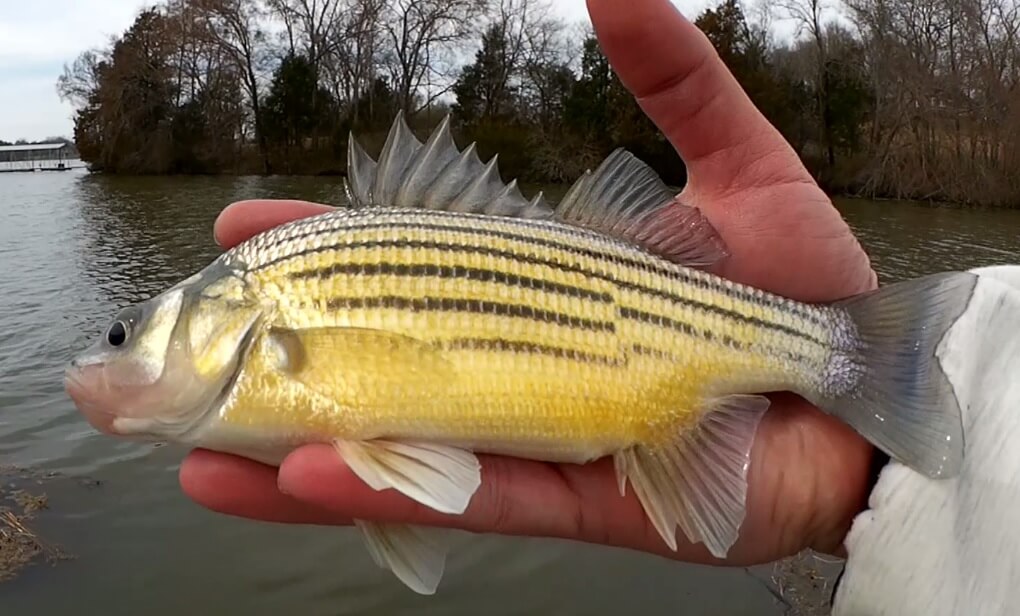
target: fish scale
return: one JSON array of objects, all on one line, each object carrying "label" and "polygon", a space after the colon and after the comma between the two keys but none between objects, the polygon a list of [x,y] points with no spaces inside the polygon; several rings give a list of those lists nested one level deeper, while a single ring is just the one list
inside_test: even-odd
[{"label": "fish scale", "polygon": [[[474,434],[483,440],[498,439],[501,430],[516,429],[518,415],[549,401],[547,391],[557,384],[562,391],[563,380],[587,384],[597,374],[605,390],[582,398],[615,400],[617,407],[602,410],[606,419],[625,416],[619,409],[627,406],[626,386],[617,385],[640,376],[601,364],[589,364],[589,356],[597,354],[610,359],[626,358],[622,351],[626,342],[615,332],[618,316],[613,304],[565,298],[529,285],[487,282],[465,277],[439,282],[426,276],[413,278],[426,289],[408,286],[405,278],[380,273],[365,267],[360,275],[327,274],[316,279],[315,286],[301,289],[316,304],[329,303],[338,297],[376,301],[340,302],[331,310],[281,316],[283,322],[299,322],[312,326],[329,322],[331,312],[339,322],[406,335],[438,345],[454,368],[453,372],[471,375],[462,382],[432,384],[443,391],[418,390],[413,397],[440,402],[436,408],[411,413],[450,418],[460,431],[456,437]],[[530,424],[538,431],[551,431],[559,416],[561,421],[584,416],[583,410],[562,406],[541,412],[542,422]],[[404,253],[397,247],[359,256],[360,263],[395,263]],[[407,415],[408,402],[398,399],[378,421],[395,423],[386,430],[398,430],[399,419]],[[276,280],[271,270],[255,271],[254,280],[264,279],[286,296],[294,279],[284,273],[284,281]],[[470,263],[477,270],[507,273],[507,262],[478,257]],[[341,253],[319,253],[314,268],[330,268],[329,256],[341,257]],[[442,252],[426,255],[418,251],[414,259],[418,263],[433,255],[444,265]],[[596,423],[579,426],[590,433],[599,430]],[[415,290],[426,290],[434,301],[428,302]],[[493,408],[492,397],[502,400],[503,407]],[[244,391],[244,375],[238,385]]]},{"label": "fish scale", "polygon": [[[275,227],[230,249],[200,272],[150,300],[121,311],[107,335],[78,357],[68,371],[68,390],[90,420],[109,433],[176,441],[278,465],[296,446],[326,442],[360,479],[376,490],[391,489],[441,513],[462,514],[483,481],[478,452],[581,465],[610,455],[622,497],[630,488],[667,546],[677,549],[676,529],[722,559],[737,539],[745,508],[752,441],[772,391],[792,391],[845,422],[894,458],[934,478],[956,475],[963,460],[963,436],[958,404],[933,351],[968,303],[975,277],[950,271],[828,304],[808,305],[712,275],[704,269],[728,256],[724,240],[698,209],[678,202],[651,169],[623,150],[614,151],[596,170],[582,175],[554,209],[539,195],[529,201],[499,178],[494,159],[483,165],[472,147],[458,151],[445,119],[422,144],[398,116],[377,163],[351,138],[346,183],[350,207]],[[373,559],[418,593],[433,593],[441,579],[446,545],[428,529],[356,519]]]},{"label": "fish scale", "polygon": [[[598,253],[586,246],[589,257],[579,256],[572,251],[574,244],[583,244],[575,235],[566,232],[559,238],[558,249],[538,247],[492,235],[476,236],[475,229],[466,227],[451,231],[448,242],[446,234],[436,231],[429,221],[445,213],[420,214],[420,227],[408,227],[404,236],[394,241],[378,224],[366,228],[351,224],[343,241],[324,243],[319,248],[308,248],[305,241],[271,243],[264,253],[275,255],[269,260],[253,260],[255,270],[283,268],[287,271],[307,271],[306,256],[314,256],[314,263],[359,262],[375,263],[380,257],[371,253],[377,248],[394,248],[397,254],[384,256],[399,264],[409,258],[399,252],[409,247],[417,254],[433,249],[443,253],[441,257],[429,258],[429,265],[444,260],[462,266],[484,256],[497,256],[506,259],[511,265],[496,264],[495,272],[504,274],[500,267],[508,267],[514,272],[559,268],[567,275],[576,274],[571,279],[592,284],[591,278],[603,279],[618,292],[644,296],[650,295],[671,302],[693,302],[704,308],[786,331],[791,335],[813,340],[823,345],[832,328],[831,319],[826,319],[826,309],[798,307],[802,315],[791,315],[787,308],[789,302],[784,298],[759,293],[755,290],[720,279],[699,276],[698,272],[663,262],[653,269],[651,264],[636,260],[629,266],[610,262],[613,252]],[[349,257],[326,254],[346,248],[358,249],[360,254]],[[260,251],[256,245],[238,257],[248,263],[247,253]],[[631,247],[623,247],[638,257],[650,257]],[[391,222],[394,226],[407,224],[407,216]],[[336,219],[344,223],[351,223],[351,216]],[[462,253],[465,260],[457,262],[457,255],[448,253]],[[667,306],[660,309],[672,311],[673,307]],[[332,234],[327,228],[321,233]],[[637,301],[648,299],[640,296]]]},{"label": "fish scale", "polygon": [[[818,372],[831,350],[819,344],[800,342],[802,365],[777,361],[769,349],[797,344],[784,332],[772,333],[764,319],[774,311],[767,299],[741,306],[740,314],[724,306],[730,292],[744,292],[740,287],[710,286],[705,289],[685,285],[677,278],[599,262],[598,256],[575,257],[571,264],[587,271],[602,271],[603,279],[572,272],[557,280],[557,269],[528,263],[523,257],[542,256],[550,263],[565,263],[571,253],[546,247],[545,253],[526,252],[497,236],[409,229],[402,239],[409,242],[421,237],[474,250],[457,253],[440,249],[407,251],[400,244],[377,246],[393,234],[381,224],[356,232],[361,219],[386,218],[372,210],[357,210],[337,219],[353,230],[329,250],[309,236],[272,246],[273,264],[255,264],[250,275],[254,289],[269,285],[282,296],[302,296],[309,307],[326,305],[326,309],[281,315],[282,322],[311,326],[340,323],[398,333],[440,345],[458,372],[472,375],[468,382],[454,392],[446,382],[442,395],[425,388],[415,397],[443,401],[431,413],[448,416],[459,428],[456,439],[472,434],[483,441],[498,440],[500,424],[518,426],[521,414],[544,403],[551,382],[600,383],[574,405],[569,402],[552,408],[532,424],[540,432],[552,431],[557,422],[583,417],[584,432],[616,445],[637,440],[645,425],[660,425],[662,416],[676,420],[676,430],[696,421],[712,385],[696,376],[708,372],[722,381],[740,382],[740,375],[751,375],[769,384],[789,385]],[[687,300],[709,308],[680,310],[633,289],[623,293],[614,280],[643,280],[653,290],[669,289],[680,301]],[[396,424],[407,412],[407,402],[397,400],[383,420],[388,434],[407,436]],[[442,278],[436,274],[457,268],[490,273],[504,282],[479,280],[470,276]],[[452,225],[443,211],[417,214],[421,225]],[[592,449],[580,432],[563,433],[588,458]],[[564,283],[583,291],[586,296],[566,297],[551,288]],[[742,327],[739,315],[756,315],[766,326]],[[567,246],[581,238],[565,229],[557,241]],[[395,269],[413,264],[415,275],[394,276]],[[521,258],[496,257],[484,251],[496,248]],[[599,293],[616,299],[610,303],[590,299]],[[377,244],[375,248],[349,249],[354,244]],[[524,278],[542,282],[539,287],[524,283]],[[661,400],[649,398],[648,391],[660,392]],[[506,361],[493,361],[498,354],[510,354]],[[448,341],[459,341],[455,349],[443,346]],[[309,244],[319,244],[321,248],[309,253]],[[735,316],[715,318],[719,311]],[[632,261],[642,257],[635,248]],[[327,226],[320,233],[333,234]]]}]

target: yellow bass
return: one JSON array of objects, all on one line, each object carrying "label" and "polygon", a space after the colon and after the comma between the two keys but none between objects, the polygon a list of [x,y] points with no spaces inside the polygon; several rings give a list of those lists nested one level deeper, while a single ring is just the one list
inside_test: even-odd
[{"label": "yellow bass", "polygon": [[[397,116],[377,163],[351,138],[347,184],[350,207],[279,226],[227,251],[202,271],[154,298],[122,310],[103,336],[71,362],[66,379],[67,392],[95,427],[112,434],[175,441],[276,464],[301,443],[328,442],[359,477],[375,489],[391,488],[441,512],[462,513],[482,481],[475,451],[578,464],[613,456],[622,494],[630,483],[664,542],[676,550],[676,527],[721,558],[736,539],[744,514],[748,458],[757,425],[769,402],[761,392],[791,390],[838,417],[895,459],[931,477],[956,475],[964,453],[959,404],[933,352],[969,300],[976,278],[966,273],[936,274],[828,305],[806,305],[708,274],[703,269],[727,254],[722,239],[697,209],[680,204],[652,170],[621,149],[578,180],[556,207],[522,197],[514,182],[503,184],[494,158],[484,166],[472,146],[458,151],[445,119],[423,144]],[[441,578],[444,548],[421,529],[358,521],[373,557],[417,592],[433,593]]]}]

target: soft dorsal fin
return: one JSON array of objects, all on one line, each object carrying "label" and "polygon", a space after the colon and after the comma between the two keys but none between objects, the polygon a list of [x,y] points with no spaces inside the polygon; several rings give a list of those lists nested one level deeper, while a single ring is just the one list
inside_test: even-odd
[{"label": "soft dorsal fin", "polygon": [[690,266],[707,266],[726,256],[728,252],[721,237],[700,210],[677,201],[674,194],[651,168],[624,149],[615,149],[594,172],[587,172],[573,184],[555,210],[555,219],[631,241],[667,259]]},{"label": "soft dorsal fin", "polygon": [[406,124],[402,112],[397,114],[377,163],[350,137],[348,161],[347,194],[352,206],[384,206],[429,209],[535,219],[552,219],[629,241],[671,261],[694,267],[707,266],[728,255],[725,244],[711,224],[697,208],[676,201],[673,194],[652,169],[625,150],[617,149],[593,172],[587,172],[574,183],[554,211],[540,192],[530,203],[521,193],[515,179],[504,185],[498,169],[498,154],[483,165],[473,142],[461,152],[452,138],[449,115],[444,118],[423,145]]}]

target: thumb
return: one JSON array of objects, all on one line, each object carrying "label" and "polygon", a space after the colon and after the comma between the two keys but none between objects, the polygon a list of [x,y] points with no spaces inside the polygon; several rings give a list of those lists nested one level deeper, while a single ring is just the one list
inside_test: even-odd
[{"label": "thumb", "polygon": [[773,185],[789,182],[812,181],[795,152],[775,127],[761,114],[725,65],[704,33],[682,16],[669,0],[587,0],[588,10],[601,47],[621,81],[633,94],[644,111],[674,145],[688,167],[691,187],[701,194],[768,184]]},{"label": "thumb", "polygon": [[257,234],[279,225],[295,220],[327,212],[333,209],[329,206],[310,202],[293,200],[248,200],[232,203],[221,212],[214,224],[214,238],[219,245],[225,248],[230,248]]}]

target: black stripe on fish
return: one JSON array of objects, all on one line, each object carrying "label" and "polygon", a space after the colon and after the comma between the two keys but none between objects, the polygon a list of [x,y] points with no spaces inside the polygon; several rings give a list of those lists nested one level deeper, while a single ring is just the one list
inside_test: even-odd
[{"label": "black stripe on fish", "polygon": [[542,344],[526,341],[517,341],[500,338],[454,338],[441,342],[442,346],[449,350],[474,350],[536,354],[550,356],[582,363],[590,363],[618,367],[625,366],[627,362],[626,358],[615,357],[587,352],[576,349]]},{"label": "black stripe on fish", "polygon": [[[441,242],[398,239],[396,240],[376,240],[345,245],[341,246],[343,250],[406,249],[421,249],[467,253],[514,260],[534,265],[546,266],[560,271],[575,273],[602,280],[620,287],[669,301],[675,304],[720,315],[735,320],[802,339],[824,347],[828,346],[827,340],[814,335],[780,323],[776,323],[711,304],[687,298],[664,291],[625,281],[620,281],[608,273],[591,270],[574,265],[485,246],[454,244]],[[302,250],[268,263],[257,269],[267,268],[279,262],[335,249],[324,246]]]},{"label": "black stripe on fish", "polygon": [[513,304],[484,300],[442,297],[406,297],[388,295],[365,297],[332,297],[327,300],[327,309],[334,310],[390,309],[418,312],[462,312],[518,318],[553,324],[569,328],[596,331],[615,332],[615,323],[608,321],[599,321],[536,308],[522,304]]},{"label": "black stripe on fish", "polygon": [[[713,285],[710,280],[699,272],[687,271],[679,267],[662,266],[653,260],[637,260],[554,240],[515,233],[508,231],[468,226],[445,225],[433,223],[397,220],[383,223],[354,224],[337,229],[337,232],[397,229],[434,231],[441,232],[456,232],[485,237],[491,237],[545,247],[596,260],[608,261],[616,266],[650,271],[662,276],[679,280],[690,286],[719,293],[745,302],[754,303],[761,299],[756,290],[749,290],[733,285]],[[817,326],[824,327],[828,325],[824,318],[809,308],[789,300],[784,308],[801,318]],[[321,228],[287,237],[288,242],[301,241],[322,233]],[[349,244],[341,242],[319,246],[317,250],[326,251],[360,245],[353,243]],[[544,225],[543,231],[567,233],[584,231],[569,227],[562,229]],[[298,255],[294,254],[275,259],[255,269],[269,267]],[[595,237],[612,240],[596,233]],[[542,221],[527,221],[542,225]],[[519,220],[510,218],[515,225]]]},{"label": "black stripe on fish", "polygon": [[613,297],[608,293],[492,269],[423,263],[411,264],[377,263],[348,263],[334,264],[309,270],[292,272],[287,275],[293,279],[323,279],[336,275],[372,276],[385,275],[416,277],[435,277],[447,279],[460,278],[482,282],[492,282],[508,286],[521,287],[605,303],[613,303]]},{"label": "black stripe on fish", "polygon": [[[678,331],[686,335],[716,343],[744,352],[749,351],[753,345],[735,339],[727,335],[716,333],[710,330],[703,330],[695,327],[691,324],[661,315],[626,307],[620,307],[619,311],[621,318],[632,320]],[[769,354],[784,357],[802,365],[808,365],[812,362],[809,357],[787,349],[779,349],[767,344],[760,349]],[[655,356],[664,359],[670,356],[663,351],[638,345],[634,345],[633,349],[636,353]]]}]

